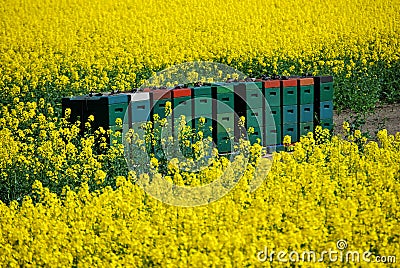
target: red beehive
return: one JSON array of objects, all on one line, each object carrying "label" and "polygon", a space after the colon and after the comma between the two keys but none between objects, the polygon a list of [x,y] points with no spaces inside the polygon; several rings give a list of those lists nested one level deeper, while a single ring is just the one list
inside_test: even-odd
[{"label": "red beehive", "polygon": [[177,89],[173,89],[172,92],[172,97],[175,98],[186,97],[190,97],[191,95],[191,89],[189,88],[181,88]]},{"label": "red beehive", "polygon": [[297,80],[295,79],[290,79],[286,80],[281,80],[282,86],[285,87],[290,87],[297,86]]},{"label": "red beehive", "polygon": [[275,88],[280,87],[280,80],[265,80],[267,81],[263,81],[263,84],[264,88]]},{"label": "red beehive", "polygon": [[312,78],[300,78],[299,80],[298,78],[299,84],[300,86],[313,85],[314,83],[314,79]]}]

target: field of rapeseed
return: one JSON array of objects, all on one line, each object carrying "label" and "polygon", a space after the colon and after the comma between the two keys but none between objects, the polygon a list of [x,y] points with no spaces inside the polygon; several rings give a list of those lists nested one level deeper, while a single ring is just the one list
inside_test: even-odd
[{"label": "field of rapeseed", "polygon": [[[15,201],[0,205],[0,261],[4,266],[31,265],[92,267],[97,266],[158,266],[233,267],[271,265],[270,261],[260,262],[258,253],[266,247],[270,250],[286,252],[312,250],[318,253],[314,262],[304,262],[305,266],[320,264],[322,268],[328,264],[335,265],[367,263],[360,256],[360,263],[356,260],[329,262],[327,255],[323,260],[320,254],[330,249],[337,250],[335,241],[344,240],[349,244],[347,250],[372,253],[368,260],[375,261],[374,256],[393,256],[400,253],[398,232],[399,228],[400,165],[398,156],[400,152],[400,135],[390,136],[384,130],[378,134],[379,141],[366,144],[358,132],[353,136],[349,136],[350,141],[321,132],[314,137],[311,133],[294,146],[292,154],[285,152],[275,155],[271,170],[259,188],[252,193],[249,189],[255,171],[251,164],[235,188],[220,200],[206,206],[194,207],[177,207],[168,205],[151,197],[136,184],[138,177],[134,174],[128,177],[116,176],[116,189],[109,186],[95,192],[89,191],[89,182],[84,182],[77,192],[65,188],[58,197],[40,182],[33,183],[33,197],[25,197],[21,206]],[[176,181],[185,175],[172,165],[168,168],[170,176]],[[230,164],[222,160],[211,168],[210,174],[218,172]],[[161,177],[155,172],[145,176],[155,181]],[[259,159],[261,165],[268,165],[268,159]]]},{"label": "field of rapeseed", "polygon": [[[1,103],[8,103],[16,96],[27,101],[32,98],[43,97],[47,100],[57,104],[57,97],[91,91],[127,90],[134,86],[138,86],[154,72],[179,63],[200,60],[224,63],[252,76],[266,73],[283,75],[304,73],[334,75],[336,82],[336,107],[362,110],[363,106],[373,106],[380,99],[391,101],[399,100],[399,16],[400,2],[382,0],[372,3],[366,0],[350,1],[343,0],[333,1],[261,1],[257,0],[243,1],[123,1],[118,2],[105,0],[89,1],[58,1],[41,0],[37,1],[1,1],[0,18],[0,81]],[[370,98],[361,105],[359,100],[364,100],[366,95]]]},{"label": "field of rapeseed", "polygon": [[[118,137],[118,133],[93,129],[82,137],[77,124],[70,123],[60,116],[60,97],[98,91],[129,90],[140,85],[156,72],[176,64],[200,60],[224,63],[254,77],[264,74],[294,75],[307,73],[335,76],[335,105],[338,110],[349,108],[357,112],[367,112],[379,102],[400,101],[400,24],[400,1],[293,1],[199,1],[108,1],[56,1],[50,0],[0,2],[0,266],[8,267],[25,266],[152,266],[243,267],[277,265],[276,254],[273,262],[260,260],[260,251],[316,251],[317,255],[327,250],[371,252],[370,260],[375,261],[377,256],[400,256],[399,225],[400,211],[400,133],[389,136],[385,130],[379,131],[377,141],[369,141],[345,124],[345,137],[333,136],[319,129],[283,152],[275,155],[272,161],[260,157],[261,147],[245,147],[233,162],[214,154],[205,168],[198,172],[187,172],[175,158],[162,166],[154,158],[147,172],[128,172],[122,144],[108,145],[105,135]],[[232,190],[219,200],[210,199],[207,206],[177,207],[159,201],[142,189],[166,191],[157,196],[172,194],[160,186],[164,180],[180,185],[198,186],[213,182],[221,173],[236,179],[238,170],[244,174]],[[304,266],[344,265],[341,261],[332,262],[326,257],[320,262],[303,262]],[[346,240],[347,250],[338,250],[337,240]],[[222,182],[218,191],[228,186]],[[286,264],[299,264],[288,260]]]}]

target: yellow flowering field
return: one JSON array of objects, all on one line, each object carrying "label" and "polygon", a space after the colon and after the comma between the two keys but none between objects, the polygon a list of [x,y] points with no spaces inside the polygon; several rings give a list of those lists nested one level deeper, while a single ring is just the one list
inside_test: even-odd
[{"label": "yellow flowering field", "polygon": [[[73,266],[84,267],[103,266],[110,267],[123,266],[206,267],[244,267],[277,265],[277,258],[273,257],[274,262],[261,258],[260,251],[268,250],[289,252],[316,251],[316,259],[296,262],[296,255],[283,257],[287,262],[278,264],[311,266],[376,265],[377,256],[400,256],[399,233],[400,159],[400,135],[388,135],[385,129],[379,132],[377,142],[366,142],[358,132],[344,139],[338,136],[330,137],[327,132],[318,128],[315,136],[310,133],[294,146],[291,153],[285,152],[274,155],[271,170],[256,191],[250,191],[249,187],[253,179],[255,163],[251,163],[235,188],[221,199],[206,206],[188,207],[170,206],[151,197],[136,183],[141,177],[153,178],[153,183],[160,175],[156,172],[138,175],[132,173],[127,177],[117,175],[115,188],[108,186],[96,191],[90,191],[89,182],[85,182],[75,192],[66,186],[58,196],[37,180],[33,185],[33,195],[25,197],[21,205],[14,201],[7,205],[0,202],[0,264],[7,267],[24,266]],[[337,240],[347,244],[347,250],[360,252],[360,259],[341,259],[334,261],[321,257],[322,251],[338,250]],[[219,158],[219,164],[209,168],[214,172],[230,166],[229,162]],[[174,179],[185,176],[185,172],[170,166],[169,173]],[[256,161],[260,166],[269,165],[269,159],[261,158]],[[362,259],[363,252],[369,252],[368,259]]]},{"label": "yellow flowering field", "polygon": [[[154,267],[200,267],[353,266],[380,265],[378,261],[394,266],[400,255],[400,133],[390,135],[382,129],[374,141],[368,141],[361,132],[344,123],[344,136],[334,136],[320,128],[271,158],[261,158],[263,149],[258,145],[240,144],[240,153],[231,161],[215,153],[209,159],[202,156],[203,144],[195,144],[195,157],[186,163],[174,158],[166,163],[151,159],[146,170],[128,170],[120,133],[93,128],[81,137],[78,123],[70,123],[61,116],[61,97],[97,91],[128,90],[140,86],[156,72],[177,64],[201,60],[228,65],[251,77],[263,75],[333,75],[335,80],[335,108],[365,113],[378,103],[400,101],[399,77],[400,73],[400,1],[377,0],[271,1],[250,0],[246,1],[220,0],[201,1],[139,0],[113,1],[0,0],[0,267],[69,267]],[[190,196],[177,201],[181,206],[171,205],[180,187],[204,189],[192,205],[183,206]],[[204,168],[195,172],[185,170],[192,162],[204,163]],[[316,252],[316,259],[301,261],[302,253]],[[322,253],[336,251],[336,261]],[[348,260],[348,253],[353,257],[355,251],[359,253],[359,259]],[[108,135],[114,139],[112,147],[107,141]],[[215,188],[200,188],[215,182]],[[217,181],[223,174],[228,180]],[[278,260],[279,251],[286,253]],[[85,123],[90,128],[92,119]]]},{"label": "yellow flowering field", "polygon": [[335,75],[336,108],[351,108],[361,110],[359,102],[367,96],[370,101],[364,101],[364,106],[373,106],[377,100],[394,101],[400,99],[397,78],[399,74],[399,58],[400,2],[387,0],[369,1],[365,0],[287,1],[272,0],[267,2],[258,0],[240,1],[202,0],[186,1],[153,0],[149,1],[134,0],[118,1],[103,0],[89,1],[59,1],[51,0],[23,1],[8,1],[2,0],[0,12],[0,89],[2,103],[10,102],[14,97],[25,98],[43,97],[55,104],[58,97],[92,91],[126,90],[139,85],[154,72],[176,64],[198,60],[220,62],[231,66],[250,76],[263,74],[300,75],[304,73]]},{"label": "yellow flowering field", "polygon": [[[275,154],[272,160],[260,157],[261,148],[257,144],[249,147],[248,162],[244,154],[237,155],[232,163],[224,157],[214,157],[208,167],[198,172],[186,172],[174,158],[168,163],[166,176],[158,172],[159,165],[155,159],[148,173],[128,172],[124,166],[123,149],[118,144],[110,148],[101,134],[102,130],[80,137],[78,127],[54,116],[44,116],[42,112],[53,113],[53,107],[43,100],[25,103],[15,98],[14,109],[3,108],[0,120],[2,141],[0,147],[1,161],[0,244],[0,265],[5,267],[28,266],[76,266],[81,267],[104,266],[225,267],[293,265],[313,266],[378,265],[377,258],[385,257],[389,265],[397,260],[392,258],[400,255],[399,222],[400,134],[388,135],[386,129],[379,132],[377,141],[367,141],[358,130],[351,132],[348,124],[344,124],[345,137],[330,135],[328,131],[317,128],[315,134],[310,133],[285,152]],[[150,190],[165,190],[161,186],[164,179],[178,185],[184,184],[194,186],[210,182],[223,173],[233,179],[238,171],[243,171],[243,175],[232,191],[205,205],[184,207],[168,205],[168,194],[166,199]],[[315,258],[302,259],[302,252],[315,252]],[[329,259],[323,252],[336,251],[337,258]],[[338,240],[348,246],[344,250],[338,250]],[[276,254],[281,251],[287,253],[279,260]],[[359,259],[347,253],[358,252]]]}]

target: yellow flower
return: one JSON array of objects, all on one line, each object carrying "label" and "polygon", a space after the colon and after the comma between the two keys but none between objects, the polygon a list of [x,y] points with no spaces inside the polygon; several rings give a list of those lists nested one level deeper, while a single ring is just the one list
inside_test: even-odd
[{"label": "yellow flower", "polygon": [[343,124],[343,128],[346,133],[349,133],[350,129],[350,126],[348,122],[346,121],[344,121]]},{"label": "yellow flower", "polygon": [[199,119],[199,123],[200,125],[204,125],[205,123],[205,118],[204,117],[200,117]]},{"label": "yellow flower", "polygon": [[283,143],[286,147],[287,146],[291,144],[292,143],[291,140],[291,136],[287,135],[285,137],[284,135]]},{"label": "yellow flower", "polygon": [[165,112],[166,116],[170,116],[172,112],[171,103],[170,101],[167,101],[165,105]]},{"label": "yellow flower", "polygon": [[116,125],[118,126],[122,126],[122,119],[121,118],[117,118],[115,121]]},{"label": "yellow flower", "polygon": [[156,169],[158,166],[158,160],[157,159],[153,157],[154,158],[151,158],[150,162],[150,166],[154,169]]},{"label": "yellow flower", "polygon": [[354,137],[357,139],[361,138],[361,131],[357,129],[357,130],[354,131]]},{"label": "yellow flower", "polygon": [[68,108],[65,110],[65,118],[68,119],[69,119],[69,118],[71,114],[71,110],[72,109]]},{"label": "yellow flower", "polygon": [[[237,155],[219,155],[209,136],[207,145],[197,138],[185,121],[178,150],[186,149],[187,158],[166,150],[165,156],[155,155],[153,145],[162,146],[177,139],[158,139],[156,129],[169,124],[155,114],[155,123],[144,122],[145,138],[129,132],[130,146],[134,147],[131,173],[126,171],[125,148],[120,144],[111,147],[106,135],[112,133],[101,128],[92,135],[80,136],[81,123],[55,120],[63,96],[90,92],[125,91],[149,83],[173,87],[176,83],[197,82],[219,82],[229,77],[242,80],[240,72],[216,68],[184,72],[156,73],[164,68],[181,63],[201,60],[228,64],[246,74],[333,74],[343,87],[336,89],[337,103],[343,103],[341,90],[364,88],[362,83],[373,84],[376,78],[392,77],[399,60],[398,23],[392,18],[397,18],[400,2],[366,1],[316,1],[304,8],[305,1],[271,1],[267,10],[259,7],[261,1],[195,1],[190,5],[174,1],[102,1],[100,6],[96,1],[79,1],[75,6],[68,1],[50,1],[27,1],[28,9],[21,8],[13,1],[2,1],[2,24],[0,52],[0,89],[3,94],[0,123],[0,267],[31,266],[66,267],[120,266],[133,267],[153,266],[240,267],[276,266],[277,261],[261,263],[256,257],[260,250],[297,251],[312,250],[318,252],[337,248],[337,239],[346,239],[349,251],[374,249],[375,253],[387,256],[398,252],[399,198],[400,132],[393,136],[385,130],[379,131],[376,141],[367,141],[360,131],[352,132],[348,121],[342,125],[347,138],[332,136],[319,126],[292,147],[292,153],[283,152],[274,154],[271,163],[263,155],[261,145],[244,142],[237,145],[241,150]],[[203,200],[207,205],[191,207],[188,200]],[[166,115],[171,116],[171,102],[166,102]],[[169,205],[177,198],[183,207]],[[64,118],[70,118],[72,110],[66,109]],[[291,137],[285,137],[285,144],[291,144]],[[120,126],[124,123],[120,117],[115,123]],[[89,117],[89,125],[99,118]],[[271,25],[276,26],[280,31],[271,31]],[[245,127],[244,116],[240,124]]]}]

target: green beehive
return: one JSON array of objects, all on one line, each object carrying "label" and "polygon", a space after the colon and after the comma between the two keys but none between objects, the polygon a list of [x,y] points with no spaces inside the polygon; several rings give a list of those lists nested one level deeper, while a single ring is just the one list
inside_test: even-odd
[{"label": "green beehive", "polygon": [[324,119],[320,120],[320,125],[323,127],[321,128],[325,128],[331,130],[333,129],[333,118],[329,118],[331,119]]},{"label": "green beehive", "polygon": [[151,92],[150,93],[150,100],[152,109],[151,112],[152,116],[152,120],[153,120],[153,116],[154,114],[158,114],[161,120],[162,119],[166,117],[166,106],[167,102],[170,102],[172,106],[172,99],[171,90],[158,89],[160,90],[155,90]]},{"label": "green beehive", "polygon": [[313,121],[309,122],[300,122],[299,125],[299,136],[307,135],[309,132],[313,132],[314,130],[314,125]]},{"label": "green beehive", "polygon": [[333,100],[333,82],[328,82],[326,83],[321,83],[320,86],[320,101],[328,101]]},{"label": "green beehive", "polygon": [[192,127],[192,118],[193,118],[192,114],[193,110],[192,105],[193,105],[192,98],[192,90],[189,88],[173,88],[172,91],[172,116],[173,120],[172,131],[174,133],[174,137],[178,137],[181,121],[184,117],[184,123],[188,126]]},{"label": "green beehive", "polygon": [[319,115],[319,119],[329,119],[333,118],[333,102],[331,101],[320,102]]},{"label": "green beehive", "polygon": [[298,110],[296,105],[291,105],[289,106],[283,106],[282,109],[282,119],[283,124],[297,123],[298,121]]},{"label": "green beehive", "polygon": [[297,103],[297,88],[295,87],[285,87],[283,88],[282,97],[283,101],[283,105],[296,105]]},{"label": "green beehive", "polygon": [[227,153],[233,151],[233,140],[232,142],[233,136],[233,132],[222,132],[216,134],[216,139],[214,140],[217,146],[219,153]]},{"label": "green beehive", "polygon": [[224,113],[222,114],[217,114],[216,117],[216,121],[214,124],[217,126],[214,126],[216,130],[217,133],[225,132],[226,131],[231,132],[229,131],[234,131],[235,127],[234,117],[234,113]]},{"label": "green beehive", "polygon": [[166,115],[165,110],[167,102],[171,102],[171,100],[169,99],[161,99],[156,101],[153,107],[153,115],[156,114],[158,114],[161,120],[162,119],[166,117]]},{"label": "green beehive", "polygon": [[254,109],[263,108],[264,102],[263,93],[254,82],[247,82],[245,83],[237,83],[234,85],[235,103],[235,109],[236,113],[240,116],[245,115],[246,110]]},{"label": "green beehive", "polygon": [[263,131],[261,127],[254,127],[253,130],[254,131],[250,133],[250,132],[247,133],[248,137],[248,141],[249,140],[251,144],[257,143],[259,141],[261,145],[263,142]]},{"label": "green beehive", "polygon": [[263,84],[261,80],[257,80],[256,82],[252,82],[258,87],[258,89],[262,90],[263,88]]},{"label": "green beehive", "polygon": [[271,145],[281,144],[282,140],[282,136],[281,125],[279,124],[275,126],[273,125],[266,126],[264,127],[265,131],[264,145],[266,146]]},{"label": "green beehive", "polygon": [[322,127],[331,130],[333,129],[333,99],[334,95],[333,90],[333,76],[318,76],[313,78],[314,79],[315,95],[315,107],[317,118],[313,124],[317,125],[321,124]]},{"label": "green beehive", "polygon": [[187,117],[192,117],[192,100],[191,102],[192,94],[192,90],[189,88],[176,88],[172,90],[172,105],[173,109],[172,112],[174,117],[181,117],[179,116],[184,115]]},{"label": "green beehive", "polygon": [[293,142],[297,142],[298,140],[298,124],[294,123],[296,124],[283,124],[282,128],[282,138],[283,138],[287,135],[291,137],[291,141]]},{"label": "green beehive", "polygon": [[258,108],[258,109],[247,110],[246,113],[246,119],[245,121],[247,129],[249,127],[259,128],[263,126],[263,110],[262,108]]},{"label": "green beehive", "polygon": [[212,114],[213,105],[212,96],[212,91],[210,86],[206,86],[202,87],[197,87],[193,88],[192,92],[193,106],[194,106],[193,111],[193,117],[198,117],[202,115],[207,115]]},{"label": "green beehive", "polygon": [[244,95],[247,106],[247,109],[253,109],[262,108],[263,106],[263,94],[262,89],[259,88],[256,84],[252,82],[247,82],[249,83],[245,83],[246,88],[245,89],[245,93]]},{"label": "green beehive", "polygon": [[201,96],[211,97],[212,95],[212,90],[211,86],[202,86],[198,87],[194,87],[192,91],[192,97],[196,97]]},{"label": "green beehive", "polygon": [[303,104],[313,104],[314,102],[314,85],[312,84],[308,85],[305,85],[299,86],[298,90],[298,95],[299,99],[298,100],[298,104],[302,105]]},{"label": "green beehive", "polygon": [[317,76],[313,78],[314,80],[315,95],[316,101],[317,102],[332,101],[334,96],[333,87],[333,77],[331,76]]},{"label": "green beehive", "polygon": [[299,105],[306,104],[310,104],[314,103],[314,78],[305,77],[303,78],[299,78],[297,79],[298,99],[298,103]]},{"label": "green beehive", "polygon": [[268,80],[262,82],[263,88],[263,92],[265,99],[266,104],[264,105],[271,107],[280,107],[281,105],[281,96],[280,81],[278,80]]},{"label": "green beehive", "polygon": [[[204,115],[200,117],[194,119],[194,127],[196,132],[201,131],[203,132],[203,138],[210,137],[212,138],[213,128],[212,114],[208,114],[210,115]],[[200,121],[199,121],[201,117],[203,117],[205,121],[202,127],[200,124]]]},{"label": "green beehive", "polygon": [[287,80],[281,80],[281,96],[282,100],[281,103],[283,106],[296,105],[297,105],[298,102],[297,97],[298,99],[297,80],[293,79],[289,79]]},{"label": "green beehive", "polygon": [[271,126],[272,125],[279,125],[283,122],[281,122],[282,118],[282,110],[280,106],[277,106],[273,107],[266,107],[265,112],[265,125]]},{"label": "green beehive", "polygon": [[185,97],[175,98],[173,100],[173,109],[174,117],[179,117],[180,115],[184,115],[187,117],[191,117],[192,115],[192,103],[190,95],[189,97]]},{"label": "green beehive", "polygon": [[310,122],[314,120],[314,105],[312,104],[304,104],[298,106],[299,110],[299,122]]},{"label": "green beehive", "polygon": [[234,108],[235,107],[234,92],[233,84],[232,84],[222,83],[224,84],[216,85],[212,86],[212,96],[214,100],[215,100],[213,109],[215,109],[216,113],[232,113],[235,111]]},{"label": "green beehive", "polygon": [[211,97],[202,96],[198,96],[200,97],[196,97],[193,101],[194,107],[194,113],[193,115],[194,117],[204,115],[210,114],[211,111],[212,113],[212,102],[213,102]]}]

